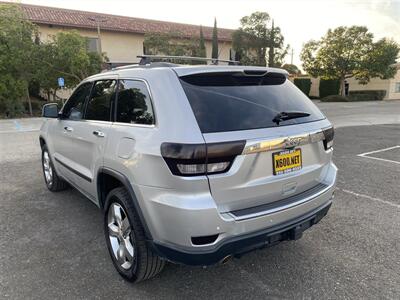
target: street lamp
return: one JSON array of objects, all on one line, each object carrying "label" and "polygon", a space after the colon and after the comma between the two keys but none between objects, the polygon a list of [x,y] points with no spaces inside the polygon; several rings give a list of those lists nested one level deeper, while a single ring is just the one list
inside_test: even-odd
[{"label": "street lamp", "polygon": [[102,54],[101,38],[100,33],[100,23],[103,23],[107,21],[107,19],[106,18],[96,17],[88,17],[88,20],[95,22],[97,26],[98,44],[99,53]]}]

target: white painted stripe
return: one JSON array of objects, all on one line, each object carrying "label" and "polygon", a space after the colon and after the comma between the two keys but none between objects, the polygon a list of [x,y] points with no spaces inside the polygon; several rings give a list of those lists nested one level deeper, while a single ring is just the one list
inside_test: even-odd
[{"label": "white painted stripe", "polygon": [[360,194],[349,190],[338,188],[336,189],[352,195],[370,200],[384,204],[400,209],[400,205],[378,198],[369,196],[364,194]]},{"label": "white painted stripe", "polygon": [[372,159],[382,161],[393,163],[398,164],[400,164],[400,162],[399,161],[395,161],[381,158],[379,158],[371,156],[360,156],[360,157]]},{"label": "white painted stripe", "polygon": [[393,163],[398,164],[400,164],[400,161],[396,161],[387,159],[380,158],[368,155],[378,153],[395,149],[400,148],[400,145],[396,145],[396,146],[386,148],[378,150],[363,153],[356,155],[359,157],[367,158],[376,160],[381,161]]},{"label": "white painted stripe", "polygon": [[400,148],[400,145],[397,145],[395,146],[382,149],[369,152],[361,153],[363,154],[358,154],[357,156],[363,157],[370,154],[382,152],[398,148]]},{"label": "white painted stripe", "polygon": [[37,132],[41,130],[39,129],[21,129],[23,130],[18,130],[4,131],[0,131],[0,134],[8,134],[17,133],[32,132]]}]

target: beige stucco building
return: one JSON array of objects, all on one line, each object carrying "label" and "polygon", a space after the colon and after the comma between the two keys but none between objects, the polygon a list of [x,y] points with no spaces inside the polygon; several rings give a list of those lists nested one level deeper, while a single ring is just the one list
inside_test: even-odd
[{"label": "beige stucco building", "polygon": [[[144,19],[121,16],[58,8],[23,4],[20,5],[27,18],[32,22],[38,25],[39,32],[39,36],[42,41],[47,41],[59,31],[76,30],[83,36],[88,38],[88,45],[90,50],[97,51],[101,50],[109,58],[111,66],[135,63],[140,60],[136,56],[145,54],[145,49],[143,45],[144,37],[146,33],[165,33],[178,32],[182,38],[187,39],[194,38],[198,38],[200,34],[200,26],[178,23]],[[218,28],[219,54],[219,59],[231,59],[233,54],[232,47],[232,36],[233,30],[230,29]],[[203,26],[203,30],[206,46],[207,57],[211,57],[212,27]],[[99,41],[98,26],[100,30],[100,39]]]},{"label": "beige stucco building", "polygon": [[[400,100],[400,63],[398,63],[394,66],[397,68],[397,72],[394,78],[384,80],[379,78],[372,78],[369,83],[365,85],[359,84],[357,80],[353,78],[347,79],[349,86],[349,91],[372,90],[385,90],[386,94],[383,100]],[[320,82],[319,78],[311,78],[311,83],[310,96],[319,97],[319,82]]]},{"label": "beige stucco building", "polygon": [[[115,65],[132,63],[136,63],[140,60],[136,56],[145,54],[143,44],[144,38],[144,34],[117,32],[102,30],[100,35],[102,52],[104,52],[110,61],[111,64]],[[44,41],[48,40],[58,32],[72,29],[68,27],[40,25],[39,30],[40,39]],[[219,58],[228,60],[230,59],[231,47],[231,42],[227,41],[219,41]],[[97,30],[93,30],[81,28],[73,28],[76,30],[83,36],[90,38],[97,42]],[[210,40],[205,40],[207,57],[211,57],[212,46]]]}]

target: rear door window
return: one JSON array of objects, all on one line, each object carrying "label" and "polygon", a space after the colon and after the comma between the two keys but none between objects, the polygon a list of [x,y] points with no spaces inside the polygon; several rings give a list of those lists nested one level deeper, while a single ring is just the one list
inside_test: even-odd
[{"label": "rear door window", "polygon": [[227,73],[213,73],[190,75],[181,77],[181,83],[191,106],[200,128],[203,133],[244,130],[273,127],[279,125],[272,121],[279,112],[307,112],[310,116],[283,121],[279,126],[289,125],[317,121],[325,118],[316,106],[293,84],[282,74],[276,73],[268,73],[262,77],[256,73],[244,74],[240,72],[231,72]]}]

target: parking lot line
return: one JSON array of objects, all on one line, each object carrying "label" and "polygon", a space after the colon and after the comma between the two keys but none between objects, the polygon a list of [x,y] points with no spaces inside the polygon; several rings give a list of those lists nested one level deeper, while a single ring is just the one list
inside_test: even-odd
[{"label": "parking lot line", "polygon": [[15,129],[19,131],[23,128],[22,127],[20,123],[16,120],[13,121],[13,122],[15,126]]},{"label": "parking lot line", "polygon": [[398,148],[400,148],[400,145],[395,145],[397,146],[393,146],[391,147],[385,148],[378,150],[367,152],[360,154],[357,155],[359,156],[363,156],[375,153],[383,152],[386,151]]},{"label": "parking lot line", "polygon": [[2,131],[0,131],[0,134],[9,134],[20,133],[33,132],[37,132],[41,130],[37,129],[24,129],[22,130],[17,130],[19,131],[14,130]]},{"label": "parking lot line", "polygon": [[398,204],[393,203],[389,201],[384,200],[379,198],[369,196],[364,194],[360,194],[346,189],[337,188],[337,190],[350,194],[354,196],[363,198],[367,199],[384,204],[400,209],[400,205]]},{"label": "parking lot line", "polygon": [[395,149],[400,148],[400,145],[396,145],[396,146],[386,148],[378,150],[362,153],[357,155],[357,156],[371,159],[388,162],[398,164],[400,164],[400,161],[396,161],[387,159],[380,158],[372,156],[368,156],[371,154],[378,153],[386,151]]}]

